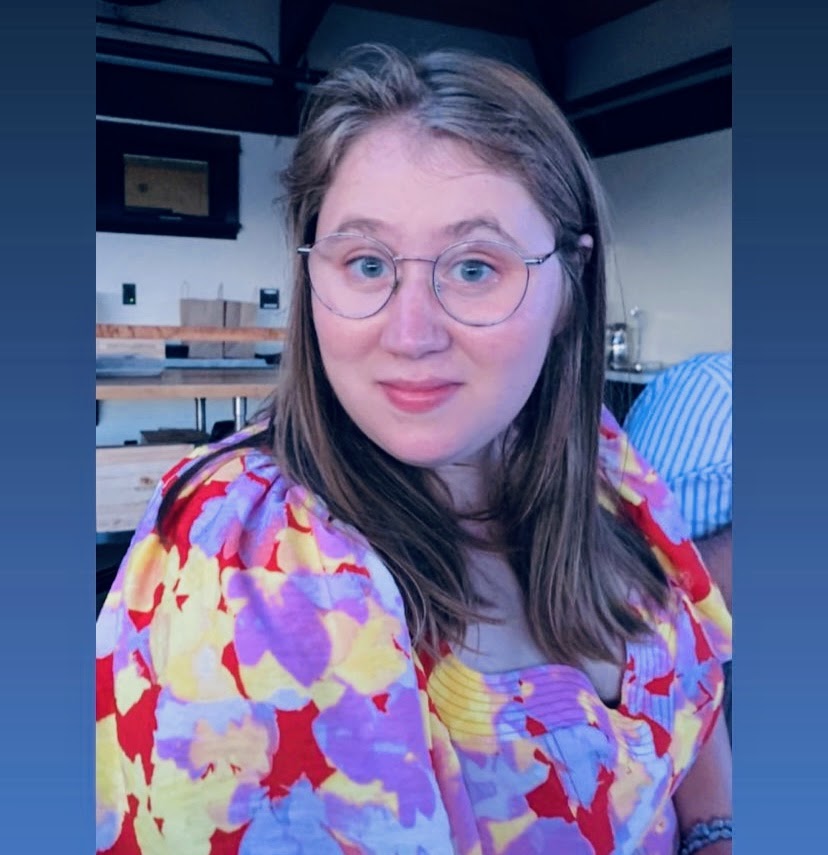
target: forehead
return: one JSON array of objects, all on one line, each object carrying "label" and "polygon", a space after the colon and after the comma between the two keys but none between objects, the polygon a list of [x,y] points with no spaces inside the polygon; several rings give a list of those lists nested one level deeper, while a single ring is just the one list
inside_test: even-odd
[{"label": "forehead", "polygon": [[329,190],[336,184],[361,179],[379,171],[386,173],[420,172],[436,180],[478,175],[488,175],[517,181],[507,168],[498,169],[489,164],[476,154],[469,143],[446,134],[439,134],[423,127],[411,119],[399,119],[380,123],[358,136],[347,148],[334,174]]},{"label": "forehead", "polygon": [[482,160],[468,144],[448,136],[436,135],[409,122],[395,122],[378,126],[357,138],[346,151],[323,198],[319,219],[321,233],[337,230],[341,224],[354,220],[376,220],[387,225],[389,230],[404,229],[408,232],[444,227],[454,222],[487,217],[496,219],[510,231],[519,230],[522,226],[551,228],[522,182],[509,171],[496,169]]}]

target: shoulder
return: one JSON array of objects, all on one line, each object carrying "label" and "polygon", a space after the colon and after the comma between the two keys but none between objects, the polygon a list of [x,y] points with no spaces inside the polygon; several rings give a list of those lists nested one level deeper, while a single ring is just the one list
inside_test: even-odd
[{"label": "shoulder", "polygon": [[716,619],[707,604],[696,602],[681,582],[671,578],[668,583],[668,596],[665,604],[660,606],[634,598],[634,603],[641,616],[654,631],[653,635],[639,641],[638,648],[662,649],[661,660],[665,665],[665,673],[674,668],[677,674],[690,674],[698,667],[715,669],[710,673],[718,673],[718,666],[732,658],[732,637],[730,620]]},{"label": "shoulder", "polygon": [[689,527],[681,514],[675,497],[655,469],[643,459],[609,411],[605,407],[600,432],[599,459],[605,486],[601,494],[602,504],[615,513],[619,507],[644,536],[665,573],[679,601],[688,605],[712,639],[719,659],[730,658],[731,620],[720,591],[714,584],[690,535]]},{"label": "shoulder", "polygon": [[645,411],[652,401],[668,397],[678,403],[697,401],[705,398],[732,399],[732,351],[720,352],[701,353],[673,365],[659,373],[646,387],[633,404],[624,426]]},{"label": "shoulder", "polygon": [[624,422],[624,427],[637,449],[656,465],[669,480],[686,471],[687,467],[712,461],[719,465],[730,460],[731,450],[732,396],[732,352],[699,354],[664,371],[650,383],[634,402]]},{"label": "shoulder", "polygon": [[[232,614],[240,601],[253,600],[272,610],[271,597],[281,598],[294,617],[336,609],[352,600],[369,597],[381,609],[396,616],[404,612],[400,594],[387,568],[357,530],[334,518],[321,499],[286,476],[266,446],[237,447],[244,433],[214,445],[197,448],[162,478],[119,571],[104,611],[123,608],[140,623],[154,619],[160,603],[174,603],[197,592],[201,608]],[[175,485],[179,489],[168,511],[163,538],[158,514],[163,498]]]},{"label": "shoulder", "polygon": [[[241,566],[261,565],[268,567],[276,560],[276,546],[287,538],[296,543],[304,539],[310,540],[319,554],[318,561],[308,561],[309,565],[337,563],[346,555],[365,552],[367,546],[358,531],[335,519],[321,498],[287,476],[265,444],[240,448],[238,441],[245,438],[244,432],[220,443],[196,449],[162,478],[159,491],[163,497],[176,485],[178,492],[169,508],[169,543],[182,552],[196,547],[204,556],[230,559],[231,551]],[[150,514],[147,524],[157,529],[158,519]]]},{"label": "shoulder", "polygon": [[599,468],[608,485],[612,488],[625,509],[647,536],[663,535],[676,545],[689,538],[689,528],[680,513],[671,491],[653,467],[641,455],[608,409],[603,407],[599,436]]},{"label": "shoulder", "polygon": [[[273,816],[298,818],[311,850],[329,840],[325,810],[342,808],[334,796],[339,778],[361,779],[371,767],[371,744],[398,746],[400,755],[408,751],[400,780],[409,782],[414,748],[427,772],[427,748],[417,729],[422,723],[421,701],[401,599],[387,569],[356,532],[331,517],[320,498],[288,479],[265,447],[233,447],[232,443],[196,450],[164,477],[100,614],[97,626],[98,811],[101,849],[127,847],[139,822],[148,842],[185,840],[184,851],[207,851],[216,838],[215,819],[235,810],[232,837],[252,828],[245,840],[263,840]],[[175,501],[172,537],[160,538],[157,519],[161,497],[176,484],[182,488]],[[274,800],[263,813],[250,792],[269,789]],[[362,738],[368,730],[376,740]]]}]

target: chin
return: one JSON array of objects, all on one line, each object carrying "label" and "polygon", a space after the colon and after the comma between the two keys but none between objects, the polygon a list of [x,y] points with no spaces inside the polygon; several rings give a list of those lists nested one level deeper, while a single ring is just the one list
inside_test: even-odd
[{"label": "chin", "polygon": [[411,441],[401,442],[388,437],[385,442],[381,437],[371,436],[372,441],[388,454],[403,463],[415,467],[427,469],[435,469],[459,463],[465,464],[478,462],[492,443],[488,441],[482,445],[471,443],[447,443],[444,438],[439,443],[424,441],[419,443]]},{"label": "chin", "polygon": [[369,438],[378,446],[389,455],[402,463],[416,467],[430,469],[446,465],[464,459],[469,456],[461,448],[447,444],[443,441],[436,443],[427,441],[417,442],[409,438],[405,441],[400,441],[400,437],[384,437],[368,434]]}]

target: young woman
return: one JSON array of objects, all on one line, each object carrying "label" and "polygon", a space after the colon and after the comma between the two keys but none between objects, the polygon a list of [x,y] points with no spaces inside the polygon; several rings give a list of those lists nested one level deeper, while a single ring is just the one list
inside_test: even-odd
[{"label": "young woman", "polygon": [[386,47],[367,46],[353,51],[311,97],[287,177],[290,229],[298,249],[288,340],[275,401],[264,421],[212,448],[198,450],[162,480],[98,621],[98,848],[106,853],[313,853],[624,853],[731,852],[730,753],[720,716],[723,662],[730,656],[730,618],[661,482],[639,459],[602,405],[605,230],[599,192],[587,160],[558,110],[534,83],[507,65],[462,53],[438,52],[413,61]]}]

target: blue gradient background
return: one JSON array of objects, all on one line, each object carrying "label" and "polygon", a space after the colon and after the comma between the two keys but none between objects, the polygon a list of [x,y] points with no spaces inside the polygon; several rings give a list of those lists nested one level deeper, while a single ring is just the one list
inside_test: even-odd
[{"label": "blue gradient background", "polygon": [[825,547],[828,464],[825,426],[828,422],[828,364],[826,250],[828,243],[828,7],[820,0],[771,4],[736,1],[734,12],[734,245],[735,455],[734,554],[735,558],[734,781],[737,853],[819,853],[828,851],[828,757],[825,716],[828,677],[825,626],[828,609],[828,579]]},{"label": "blue gradient background", "polygon": [[[736,637],[734,765],[738,853],[818,853],[828,849],[828,768],[824,718],[828,688],[824,631],[828,598],[825,547],[828,458],[823,427],[828,421],[828,364],[826,274],[828,166],[828,10],[822,0],[771,5],[734,0],[734,347],[736,354]],[[93,819],[94,485],[93,381],[94,265],[94,28],[90,2],[68,1],[31,6],[18,2],[4,7],[0,59],[3,127],[0,172],[4,216],[0,236],[3,398],[0,445],[6,488],[0,496],[4,594],[0,631],[4,696],[0,708],[0,813],[3,853],[91,853],[94,849]]]},{"label": "blue gradient background", "polygon": [[93,407],[95,219],[94,34],[91,3],[78,1],[28,4],[5,3],[0,21],[0,116],[0,281],[2,285],[0,359],[3,374],[0,423],[3,488],[0,498],[0,535],[2,539],[0,646],[3,667],[0,713],[0,852],[18,855],[85,855],[94,851],[93,748],[94,723],[94,436]]}]

